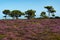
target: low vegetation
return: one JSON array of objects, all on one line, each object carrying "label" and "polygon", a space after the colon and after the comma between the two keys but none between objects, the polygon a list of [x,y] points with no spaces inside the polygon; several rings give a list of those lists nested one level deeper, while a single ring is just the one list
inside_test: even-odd
[{"label": "low vegetation", "polygon": [[43,19],[45,20],[41,19],[33,19],[31,20],[0,20],[0,40],[60,40],[60,19],[53,19],[55,20],[51,19]]}]

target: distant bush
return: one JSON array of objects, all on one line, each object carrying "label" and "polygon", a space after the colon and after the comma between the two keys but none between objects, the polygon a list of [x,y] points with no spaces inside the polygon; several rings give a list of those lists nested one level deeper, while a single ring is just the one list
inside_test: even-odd
[{"label": "distant bush", "polygon": [[36,19],[40,19],[40,17],[38,18],[34,18]]},{"label": "distant bush", "polygon": [[59,16],[54,17],[56,18],[60,18]]},{"label": "distant bush", "polygon": [[50,17],[50,19],[53,19],[53,17]]}]

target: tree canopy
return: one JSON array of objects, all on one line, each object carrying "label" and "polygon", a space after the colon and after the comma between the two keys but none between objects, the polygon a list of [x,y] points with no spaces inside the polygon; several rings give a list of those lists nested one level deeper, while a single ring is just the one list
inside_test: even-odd
[{"label": "tree canopy", "polygon": [[18,10],[13,10],[12,12],[11,10],[10,16],[12,17],[16,17],[14,18],[18,19],[18,17],[22,17],[20,16],[25,14]]},{"label": "tree canopy", "polygon": [[5,17],[6,20],[6,16],[10,14],[10,10],[3,10],[3,14],[5,14],[4,18]]},{"label": "tree canopy", "polygon": [[47,12],[49,13],[48,15],[50,18],[50,13],[52,14],[53,13],[57,11],[51,6],[45,6],[44,9],[45,7],[48,11]]},{"label": "tree canopy", "polygon": [[26,17],[25,15],[25,17],[29,18],[27,19],[34,18],[36,16],[35,13],[37,11],[33,10],[28,10],[26,11],[25,12]]}]

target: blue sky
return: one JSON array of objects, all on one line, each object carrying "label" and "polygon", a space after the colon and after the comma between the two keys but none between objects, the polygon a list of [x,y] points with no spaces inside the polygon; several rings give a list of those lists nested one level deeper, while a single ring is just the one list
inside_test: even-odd
[{"label": "blue sky", "polygon": [[[17,10],[15,9],[19,10],[23,11],[23,12],[29,9],[37,10],[36,11],[36,17],[39,17],[41,12],[44,11],[46,12],[47,10],[43,7],[46,6],[53,6],[56,11],[55,15],[56,13],[56,16],[60,16],[60,10],[59,12],[60,8],[60,0],[0,0],[0,19],[4,18],[3,17],[2,11],[5,9],[13,10]],[[23,17],[22,16],[22,18],[23,18]]]}]

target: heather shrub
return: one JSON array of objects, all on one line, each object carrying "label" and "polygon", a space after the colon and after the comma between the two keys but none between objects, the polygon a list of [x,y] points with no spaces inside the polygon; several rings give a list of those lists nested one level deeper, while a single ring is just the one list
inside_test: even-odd
[{"label": "heather shrub", "polygon": [[7,35],[0,34],[0,40],[1,40]]}]

